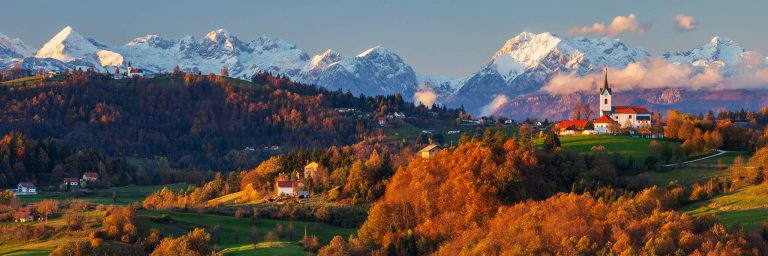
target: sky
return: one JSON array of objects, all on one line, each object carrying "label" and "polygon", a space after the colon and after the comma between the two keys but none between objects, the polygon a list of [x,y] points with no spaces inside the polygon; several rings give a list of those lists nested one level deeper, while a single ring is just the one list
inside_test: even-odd
[{"label": "sky", "polygon": [[252,1],[146,0],[112,1],[80,0],[76,1],[4,0],[0,9],[0,32],[12,38],[20,38],[29,45],[38,48],[68,24],[81,34],[112,45],[122,45],[134,38],[149,34],[171,37],[190,35],[201,37],[213,29],[224,28],[245,42],[262,35],[279,38],[295,44],[312,56],[330,48],[349,57],[377,45],[396,52],[418,72],[433,75],[439,74],[457,77],[472,73],[484,65],[506,40],[522,32],[552,32],[564,37],[579,36],[599,37],[607,35],[619,38],[630,46],[641,46],[655,54],[671,51],[683,51],[707,42],[715,35],[732,38],[744,48],[766,54],[768,50],[768,37],[764,24],[768,24],[768,1],[718,1],[708,0],[686,1],[667,0],[621,1],[553,1],[548,0],[526,1],[384,0],[372,1],[306,0]]}]

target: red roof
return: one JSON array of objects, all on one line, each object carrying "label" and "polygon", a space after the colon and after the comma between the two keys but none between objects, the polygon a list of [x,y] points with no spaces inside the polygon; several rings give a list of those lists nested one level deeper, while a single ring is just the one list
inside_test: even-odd
[{"label": "red roof", "polygon": [[85,172],[83,175],[83,177],[88,178],[92,178],[97,179],[99,176],[99,174],[95,172]]},{"label": "red roof", "polygon": [[286,188],[291,187],[299,187],[302,185],[300,181],[277,181],[277,186],[280,187]]},{"label": "red roof", "polygon": [[63,181],[66,182],[79,182],[79,179],[77,178],[64,178]]},{"label": "red roof", "polygon": [[617,106],[613,107],[613,113],[628,114],[652,114],[652,112],[642,106]]},{"label": "red roof", "polygon": [[563,129],[583,129],[586,125],[588,121],[589,120],[563,120],[557,124],[557,127],[562,130]]},{"label": "red roof", "polygon": [[142,73],[144,72],[140,69],[131,69],[130,73]]},{"label": "red roof", "polygon": [[612,123],[616,123],[616,121],[606,115],[603,115],[599,118],[594,120],[593,123],[595,124],[599,124],[608,123],[608,124]]}]

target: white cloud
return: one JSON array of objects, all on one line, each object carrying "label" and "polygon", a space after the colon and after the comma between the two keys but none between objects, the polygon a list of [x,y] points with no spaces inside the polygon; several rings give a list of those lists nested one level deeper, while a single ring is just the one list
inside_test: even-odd
[{"label": "white cloud", "polygon": [[573,35],[582,35],[591,34],[601,36],[617,37],[619,35],[626,32],[631,32],[640,34],[644,34],[647,26],[646,26],[640,22],[635,14],[630,14],[626,16],[616,16],[608,26],[604,23],[595,23],[590,26],[580,27],[575,27],[569,30],[566,34]]},{"label": "white cloud", "polygon": [[[609,83],[614,90],[666,88],[709,89],[715,90],[724,89],[745,89],[764,88],[768,87],[768,67],[753,69],[746,69],[741,72],[728,76],[723,76],[719,66],[709,66],[698,70],[688,65],[676,63],[671,63],[662,58],[655,57],[646,59],[633,63],[622,69],[609,68]],[[582,76],[575,73],[558,73],[540,90],[555,95],[563,95],[583,91],[597,90],[598,85],[603,85],[603,73],[594,73]]]},{"label": "white cloud", "polygon": [[486,105],[481,108],[480,112],[482,116],[489,116],[494,114],[498,108],[508,101],[508,97],[505,95],[501,94],[499,95],[495,95],[494,99]]},{"label": "white cloud", "polygon": [[691,16],[686,15],[682,13],[680,13],[674,16],[674,20],[676,21],[677,28],[683,31],[690,31],[698,29],[698,20],[695,18]]},{"label": "white cloud", "polygon": [[418,106],[419,104],[420,103],[428,107],[431,107],[438,97],[438,95],[432,90],[428,88],[420,88],[419,91],[418,91],[414,94],[413,99],[414,104]]}]

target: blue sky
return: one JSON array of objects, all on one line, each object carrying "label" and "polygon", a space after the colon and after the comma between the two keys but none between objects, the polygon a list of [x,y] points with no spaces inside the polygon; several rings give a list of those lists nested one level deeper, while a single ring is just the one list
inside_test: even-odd
[{"label": "blue sky", "polygon": [[[572,28],[587,26],[597,22],[609,24],[614,17],[634,14],[644,28],[644,33],[628,32],[617,36],[629,44],[642,46],[656,54],[668,51],[686,50],[705,42],[715,35],[730,37],[749,50],[755,50],[765,54],[768,49],[768,37],[764,24],[768,24],[768,1],[553,1],[478,1],[430,0],[418,1],[396,0],[366,1],[307,0],[295,1],[238,1],[154,0],[105,1],[83,0],[73,1],[5,0],[0,9],[0,32],[14,38],[18,37],[37,48],[68,24],[81,34],[112,44],[123,44],[132,39],[149,33],[172,38],[187,35],[201,36],[214,29],[223,28],[243,40],[250,40],[260,35],[277,37],[296,44],[312,56],[330,48],[349,56],[374,46],[379,45],[398,53],[420,73],[460,76],[476,71],[509,38],[523,31],[550,32],[563,36]],[[680,12],[697,20],[697,29],[686,31],[679,29],[673,17]]]}]

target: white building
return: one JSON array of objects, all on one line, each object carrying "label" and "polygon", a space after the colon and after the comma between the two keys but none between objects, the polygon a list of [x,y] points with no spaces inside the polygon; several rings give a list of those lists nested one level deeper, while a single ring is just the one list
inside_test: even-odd
[{"label": "white building", "polygon": [[127,69],[126,76],[130,78],[136,76],[141,77],[145,77],[145,74],[143,70],[139,69],[132,68],[130,61],[127,67]]},{"label": "white building", "polygon": [[600,112],[601,116],[606,116],[610,117],[622,127],[626,127],[637,128],[643,125],[652,126],[652,118],[653,113],[643,106],[612,106],[612,91],[608,84],[607,77],[607,71],[605,75],[604,86],[600,90]]},{"label": "white building", "polygon": [[597,133],[609,133],[610,130],[609,127],[612,124],[617,124],[617,122],[610,117],[606,115],[602,115],[600,118],[596,119],[593,121],[594,129]]},{"label": "white building", "polygon": [[299,192],[303,186],[303,183],[299,181],[278,181],[276,182],[277,192],[276,190],[277,196],[293,196],[298,195]]},{"label": "white building", "polygon": [[29,182],[22,182],[18,183],[17,188],[14,192],[17,195],[32,195],[37,194],[36,187],[33,183]]}]

